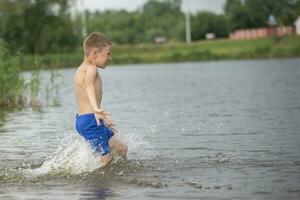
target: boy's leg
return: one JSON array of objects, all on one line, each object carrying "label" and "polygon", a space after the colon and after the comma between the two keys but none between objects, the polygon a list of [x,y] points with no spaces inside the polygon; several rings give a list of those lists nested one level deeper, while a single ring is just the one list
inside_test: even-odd
[{"label": "boy's leg", "polygon": [[[119,156],[124,157],[126,158],[128,149],[127,145],[124,143],[114,134],[110,139],[109,142],[109,146],[111,150],[111,152],[116,151]],[[111,163],[112,159],[111,153],[108,153],[108,154],[101,156],[101,159],[102,167],[106,166]]]},{"label": "boy's leg", "polygon": [[102,156],[101,157],[101,161],[102,167],[103,167],[109,164],[112,160],[110,153],[107,154]]},{"label": "boy's leg", "polygon": [[128,156],[127,155],[128,148],[126,144],[119,139],[116,135],[115,133],[110,139],[109,142],[110,148],[112,151],[116,151],[117,152],[119,156],[124,157]]},{"label": "boy's leg", "polygon": [[[124,157],[126,158],[128,149],[127,145],[122,142],[116,135],[115,135],[111,137],[109,141],[109,144],[111,151],[115,151],[117,152],[119,156]],[[111,153],[108,153],[108,154],[101,156],[101,159],[102,167],[106,166],[111,163],[112,160]]]}]

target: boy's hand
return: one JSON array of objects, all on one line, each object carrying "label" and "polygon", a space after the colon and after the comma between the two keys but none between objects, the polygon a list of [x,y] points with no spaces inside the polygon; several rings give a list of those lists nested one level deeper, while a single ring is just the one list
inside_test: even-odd
[{"label": "boy's hand", "polygon": [[107,116],[109,115],[105,115],[104,118],[104,123],[115,133],[117,133],[117,131],[115,127],[117,125]]},{"label": "boy's hand", "polygon": [[94,112],[95,117],[98,127],[100,124],[100,118],[102,118],[104,120],[105,119],[107,115],[111,115],[111,114],[104,111],[100,109],[95,109]]},{"label": "boy's hand", "polygon": [[112,121],[106,116],[105,115],[104,121],[105,125],[106,125],[111,129],[113,133],[117,133],[116,126],[117,125],[112,122],[114,121]]},{"label": "boy's hand", "polygon": [[109,127],[114,134],[118,133],[118,132],[115,127],[114,124],[113,126],[109,126]]},{"label": "boy's hand", "polygon": [[106,125],[109,126],[114,126],[115,125],[112,120],[107,116],[109,115],[104,115],[104,116],[103,120]]},{"label": "boy's hand", "polygon": [[102,118],[104,123],[115,133],[117,133],[117,131],[115,127],[117,125],[108,117],[112,114],[107,112],[106,112],[100,109],[96,109],[95,111],[94,109],[94,113],[96,121],[98,126],[100,125],[100,123],[99,119]]}]

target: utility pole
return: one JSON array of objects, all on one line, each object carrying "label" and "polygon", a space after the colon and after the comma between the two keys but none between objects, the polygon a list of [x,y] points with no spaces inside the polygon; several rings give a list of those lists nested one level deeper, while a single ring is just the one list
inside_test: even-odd
[{"label": "utility pole", "polygon": [[187,10],[185,13],[185,22],[186,38],[186,42],[187,44],[191,44],[191,30],[190,17],[190,13],[188,9]]},{"label": "utility pole", "polygon": [[86,16],[86,12],[84,6],[84,2],[85,1],[81,0],[81,4],[83,9],[81,13],[81,20],[82,32],[82,36],[83,38],[86,37],[87,33]]}]

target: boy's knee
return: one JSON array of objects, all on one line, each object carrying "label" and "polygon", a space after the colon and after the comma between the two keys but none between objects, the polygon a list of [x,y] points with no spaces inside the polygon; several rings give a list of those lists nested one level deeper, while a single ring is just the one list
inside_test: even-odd
[{"label": "boy's knee", "polygon": [[127,155],[128,149],[128,147],[125,143],[124,148],[125,155]]},{"label": "boy's knee", "polygon": [[109,155],[111,154],[106,154],[108,155],[101,156],[101,163],[102,165],[101,166],[103,167],[109,164],[112,160],[111,156]]},{"label": "boy's knee", "polygon": [[120,144],[119,151],[120,156],[126,156],[127,155],[128,147],[126,144],[122,144],[121,146]]}]

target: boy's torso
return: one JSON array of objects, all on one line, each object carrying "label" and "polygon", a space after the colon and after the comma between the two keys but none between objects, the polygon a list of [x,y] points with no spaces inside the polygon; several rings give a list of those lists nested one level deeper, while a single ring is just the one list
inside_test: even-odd
[{"label": "boy's torso", "polygon": [[[94,112],[87,95],[86,88],[85,80],[86,76],[86,70],[84,65],[80,65],[82,66],[79,66],[75,74],[74,79],[74,84],[75,92],[77,100],[77,104],[79,109],[79,114],[92,113]],[[94,82],[96,97],[97,101],[97,105],[100,107],[102,96],[102,81],[99,72],[97,72],[96,77]]]}]

